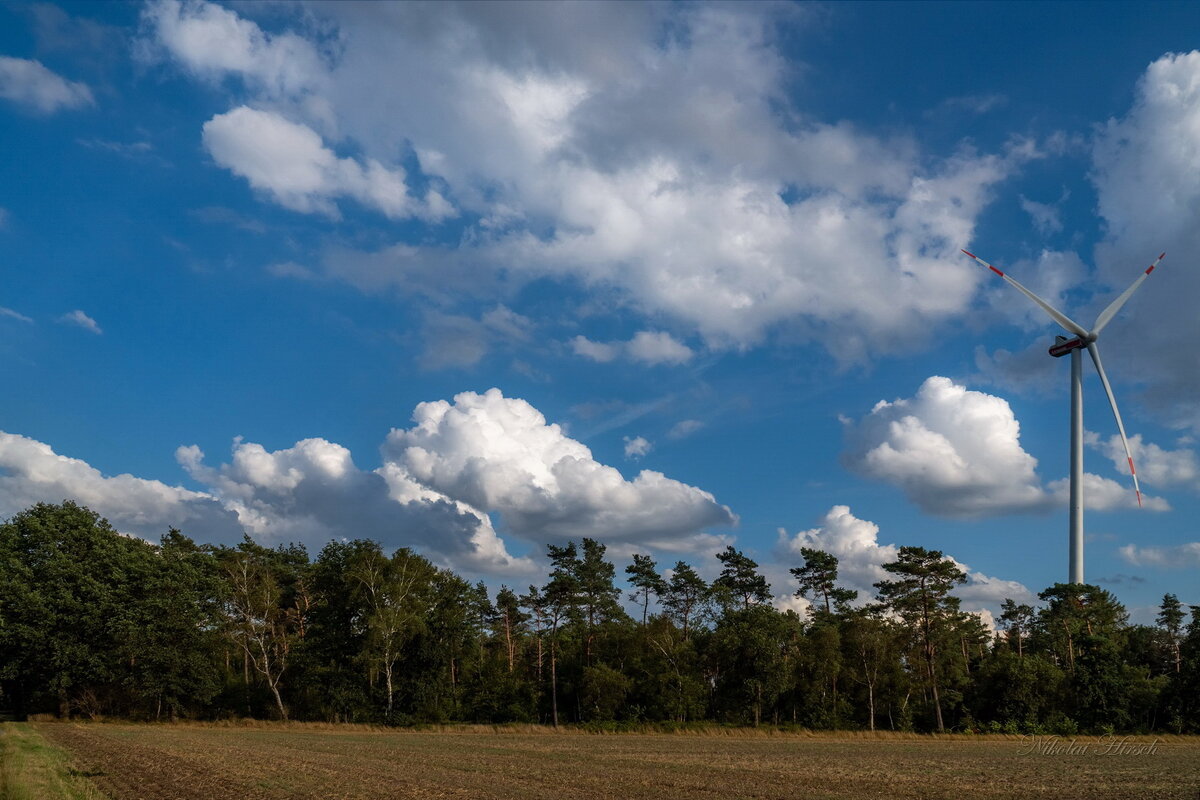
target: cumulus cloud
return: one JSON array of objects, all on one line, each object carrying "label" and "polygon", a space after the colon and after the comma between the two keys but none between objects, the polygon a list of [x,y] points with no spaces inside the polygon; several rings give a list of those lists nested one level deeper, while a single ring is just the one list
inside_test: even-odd
[{"label": "cumulus cloud", "polygon": [[[881,566],[885,563],[896,561],[899,554],[899,545],[879,543],[879,526],[873,522],[857,518],[846,505],[834,505],[819,521],[819,526],[790,535],[783,529],[779,529],[776,556],[796,566],[803,564],[802,547],[822,550],[837,557],[839,561],[839,584],[858,590],[860,603],[871,601],[876,593],[874,583],[892,578]],[[1033,594],[1020,582],[995,578],[973,570],[967,565],[955,560],[956,564],[966,573],[968,580],[953,592],[962,599],[964,610],[979,612],[998,607],[1004,599],[1011,598],[1020,602],[1033,602]]]},{"label": "cumulus cloud", "polygon": [[[1044,511],[1065,505],[1070,490],[1067,478],[1044,485],[1036,471],[1038,461],[1021,447],[1019,425],[1006,399],[969,389],[945,377],[933,376],[924,382],[914,397],[880,402],[861,421],[846,424],[850,447],[843,457],[847,466],[863,475],[895,485],[926,512],[942,516],[965,517]],[[1133,488],[1093,474],[1084,474],[1084,492],[1088,509],[1097,511],[1137,507]],[[1143,497],[1145,508],[1165,511],[1170,507],[1161,498]]]},{"label": "cumulus cloud", "polygon": [[[331,538],[371,536],[392,545],[413,544],[460,567],[495,575],[520,575],[534,570],[534,560],[511,555],[504,538],[511,536],[539,549],[547,541],[590,536],[620,548],[628,545],[685,551],[709,547],[724,540],[703,530],[707,527],[733,524],[737,519],[708,493],[647,470],[628,482],[614,468],[596,462],[587,448],[566,435],[524,400],[505,397],[496,388],[481,395],[468,392],[456,396],[453,403],[440,401],[418,404],[410,429],[393,429],[383,447],[383,466],[371,471],[358,469],[346,447],[321,439],[309,439],[273,453],[257,444],[235,441],[231,462],[215,469],[206,466],[198,447],[179,448],[177,458],[190,474],[231,510],[254,536],[273,541],[323,542]],[[493,514],[502,526],[493,528]]]},{"label": "cumulus cloud", "polygon": [[615,468],[596,462],[587,446],[566,436],[558,424],[548,423],[542,414],[524,400],[506,397],[496,388],[481,394],[466,392],[455,396],[453,402],[441,401],[418,404],[413,416],[413,428],[391,431],[384,449],[386,461],[402,466],[420,484],[482,511],[500,514],[508,531],[527,540],[538,541],[593,537],[608,542],[631,541],[681,546],[706,527],[735,525],[736,517],[709,493],[646,469],[628,481]]},{"label": "cumulus cloud", "polygon": [[[306,39],[293,33],[267,34],[255,23],[220,5],[192,0],[164,0],[144,6],[143,22],[148,34],[142,45],[156,45],[194,76],[214,82],[228,76],[237,76],[253,87],[275,97],[309,92],[323,85],[326,70],[320,50]],[[154,57],[159,54],[142,49],[142,57]]]},{"label": "cumulus cloud", "polygon": [[179,447],[175,457],[194,479],[208,487],[213,496],[234,513],[249,534],[269,543],[300,541],[317,547],[334,538],[373,538],[387,546],[414,545],[426,553],[461,568],[501,575],[523,575],[535,569],[532,560],[510,556],[486,515],[418,485],[404,471],[389,463],[374,471],[359,470],[346,447],[316,437],[281,450],[268,451],[259,444],[235,441],[231,462],[214,469],[203,464],[204,454],[197,446]]},{"label": "cumulus cloud", "polygon": [[[1183,486],[1200,487],[1200,462],[1194,449],[1184,447],[1176,450],[1167,450],[1156,444],[1144,441],[1141,434],[1136,434],[1127,439],[1141,483],[1154,486]],[[1130,473],[1126,455],[1119,436],[1115,435],[1105,439],[1090,431],[1085,434],[1085,442],[1102,453],[1112,461],[1117,471],[1127,475]]]},{"label": "cumulus cloud", "polygon": [[[414,411],[414,427],[389,433],[378,469],[361,469],[345,446],[315,437],[275,451],[235,438],[228,463],[210,467],[196,445],[178,447],[175,459],[204,490],[195,491],[125,474],[109,477],[83,461],[58,455],[48,445],[17,435],[0,433],[0,519],[36,503],[72,499],[104,515],[120,531],[155,540],[173,526],[202,541],[235,542],[246,532],[268,545],[295,541],[316,549],[332,539],[372,538],[389,547],[413,545],[439,562],[471,573],[505,577],[527,576],[538,572],[536,554],[546,542],[590,536],[613,546],[614,554],[652,549],[683,553],[712,552],[728,540],[705,529],[736,524],[736,517],[707,492],[647,470],[626,481],[616,469],[596,462],[586,447],[567,436],[524,400],[505,397],[495,388],[484,394],[464,393],[447,402],[422,403]],[[505,538],[514,536],[535,554],[513,555]]]},{"label": "cumulus cloud", "polygon": [[574,354],[605,364],[621,356],[649,365],[671,364],[676,365],[685,363],[693,357],[695,352],[665,331],[639,331],[628,341],[596,342],[579,335],[570,341]]},{"label": "cumulus cloud", "polygon": [[[1145,382],[1142,399],[1163,421],[1200,432],[1200,359],[1194,347],[1179,346],[1179,342],[1195,342],[1199,333],[1194,298],[1200,295],[1200,272],[1191,268],[1191,256],[1200,250],[1200,185],[1195,179],[1200,163],[1200,51],[1166,54],[1148,66],[1139,82],[1132,106],[1124,116],[1110,120],[1094,141],[1092,177],[1098,193],[1098,211],[1105,221],[1106,237],[1095,252],[1099,276],[1115,292],[1123,289],[1163,250],[1167,258],[1104,333],[1106,369],[1120,379]],[[1096,302],[1101,307],[1113,296],[1108,292]]]},{"label": "cumulus cloud", "polygon": [[94,100],[91,91],[85,84],[67,80],[45,67],[41,62],[0,55],[0,97],[24,106],[42,114],[50,114],[63,109],[71,109],[94,105]]},{"label": "cumulus cloud", "polygon": [[215,116],[203,125],[204,146],[219,165],[246,179],[252,187],[269,195],[282,206],[298,212],[317,212],[337,217],[336,197],[349,197],[394,219],[417,216],[434,222],[452,214],[452,207],[433,189],[422,202],[408,193],[405,171],[401,167],[389,168],[373,158],[362,163],[350,158],[340,158],[325,145],[320,135],[305,125],[292,122],[275,112],[240,106],[230,111]]},{"label": "cumulus cloud", "polygon": [[635,459],[640,458],[648,454],[652,448],[652,444],[648,440],[641,436],[631,437],[626,436],[623,440],[624,442],[624,454],[627,459]]},{"label": "cumulus cloud", "polygon": [[106,476],[86,462],[57,454],[49,445],[23,436],[0,432],[0,518],[6,518],[38,502],[58,502],[69,499],[85,505],[105,517],[120,531],[157,541],[172,525],[201,540],[234,542],[242,535],[238,517],[209,495],[126,474]]},{"label": "cumulus cloud", "polygon": [[62,323],[78,326],[94,334],[101,335],[103,331],[97,322],[83,311],[76,309],[60,317],[58,321]]},{"label": "cumulus cloud", "polygon": [[[569,4],[560,7],[471,4],[325,5],[307,12],[322,37],[300,33],[269,35],[234,12],[205,3],[161,2],[149,10],[148,40],[194,75],[242,75],[258,103],[285,107],[294,127],[302,118],[313,137],[288,129],[310,177],[295,185],[255,175],[264,192],[293,207],[327,210],[335,194],[361,196],[339,172],[356,172],[322,145],[313,128],[354,144],[382,165],[410,146],[423,172],[444,182],[471,224],[460,248],[466,268],[523,282],[547,276],[612,292],[650,317],[666,317],[710,346],[742,348],[784,330],[791,341],[817,341],[846,362],[922,342],[935,324],[966,309],[982,277],[958,256],[994,186],[1039,152],[1024,141],[987,155],[965,148],[948,158],[930,158],[904,137],[880,139],[846,124],[812,119],[788,100],[789,65],[779,46],[781,28],[803,24],[807,11],[783,6],[617,6]],[[364,288],[412,288],[410,262],[446,258],[436,247],[392,247],[341,256],[328,269]],[[302,77],[274,78],[275,50],[286,35],[308,40]],[[632,353],[650,361],[681,363],[688,354],[660,335],[634,341]],[[576,340],[576,350],[603,359],[609,351]],[[246,146],[231,153],[249,180]],[[338,41],[338,51],[321,58],[317,41]],[[379,80],[380,75],[419,75],[423,80]],[[229,54],[216,51],[220,35],[232,41]]]},{"label": "cumulus cloud", "polygon": [[797,566],[803,563],[801,548],[819,549],[839,558],[839,579],[846,585],[869,597],[874,595],[873,583],[886,579],[888,574],[882,569],[882,564],[897,560],[899,547],[891,544],[880,544],[878,538],[880,527],[873,522],[855,517],[847,505],[835,505],[821,518],[817,527],[788,535],[784,528],[778,531],[777,554],[793,561]]},{"label": "cumulus cloud", "polygon": [[1133,544],[1125,545],[1118,550],[1121,557],[1131,565],[1170,568],[1179,568],[1200,567],[1200,542],[1192,542],[1174,546],[1151,546],[1141,547]]}]

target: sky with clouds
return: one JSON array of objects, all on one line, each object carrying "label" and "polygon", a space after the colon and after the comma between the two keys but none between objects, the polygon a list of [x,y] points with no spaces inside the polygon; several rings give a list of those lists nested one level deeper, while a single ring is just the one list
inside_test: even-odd
[{"label": "sky with clouds", "polygon": [[1100,339],[1146,495],[1140,509],[1099,379],[1085,365],[1086,578],[1116,592],[1144,622],[1167,590],[1200,604],[1200,356],[1200,9],[1188,4],[1111,4],[1083,19],[1074,4],[238,3],[158,0],[142,4],[0,5],[0,391],[0,517],[39,501],[80,500],[125,532],[155,539],[172,525],[203,541],[305,542],[314,552],[332,537],[367,537],[415,548],[465,574],[517,586],[540,579],[545,545],[588,536],[604,541],[617,561],[648,551],[664,566],[684,558],[712,577],[715,552],[732,542],[762,563],[781,606],[800,608],[788,570],[807,546],[836,553],[847,582],[867,595],[900,545],[940,548],[968,570],[963,605],[984,611],[1066,579],[1068,360],[1048,357],[1055,323],[958,249],[975,251],[1086,325],[1165,249],[1167,257]]}]

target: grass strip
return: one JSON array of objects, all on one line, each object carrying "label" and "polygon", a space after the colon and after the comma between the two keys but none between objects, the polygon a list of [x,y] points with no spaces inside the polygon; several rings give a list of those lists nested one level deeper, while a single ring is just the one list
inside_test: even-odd
[{"label": "grass strip", "polygon": [[0,800],[106,800],[106,795],[97,789],[89,780],[90,775],[73,768],[69,756],[63,751],[47,742],[29,723],[0,722]]}]

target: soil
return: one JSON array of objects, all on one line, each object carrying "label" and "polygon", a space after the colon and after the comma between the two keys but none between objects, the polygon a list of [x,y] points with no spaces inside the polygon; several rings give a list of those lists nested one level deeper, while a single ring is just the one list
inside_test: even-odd
[{"label": "soil", "polygon": [[[1095,739],[1063,740],[1038,752],[1032,741],[999,737],[857,739],[840,736],[700,736],[663,734],[563,735],[499,732],[449,732],[277,727],[231,728],[182,725],[39,723],[38,731],[73,754],[76,769],[114,800],[269,800],[311,798],[519,798],[523,800],[681,798],[700,800],[827,798],[996,798],[1165,799],[1196,798],[1200,789],[1200,738],[1160,738],[1151,752],[1116,749]],[[1139,739],[1143,751],[1154,738]]]}]

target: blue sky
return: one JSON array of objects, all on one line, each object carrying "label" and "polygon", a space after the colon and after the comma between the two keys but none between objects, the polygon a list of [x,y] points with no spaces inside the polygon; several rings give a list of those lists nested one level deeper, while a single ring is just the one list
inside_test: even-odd
[{"label": "blue sky", "polygon": [[618,560],[650,551],[664,568],[680,557],[713,572],[712,553],[733,542],[762,562],[784,606],[801,545],[838,553],[847,582],[865,591],[900,544],[940,548],[970,568],[965,607],[992,609],[1007,595],[1023,600],[1066,575],[1067,362],[1045,355],[1056,326],[1016,292],[957,252],[966,246],[1087,324],[1164,249],[1169,256],[1100,339],[1148,500],[1138,510],[1111,414],[1090,363],[1085,368],[1087,578],[1115,591],[1144,622],[1166,590],[1200,603],[1198,321],[1200,228],[1200,10],[1186,4],[1004,4],[660,5],[160,3],[0,6],[0,371],[0,515],[68,496],[93,506],[122,530],[155,539],[171,524],[205,541],[304,541],[314,552],[331,537],[364,536],[415,547],[463,573],[517,586],[537,579],[545,542],[600,537]]}]

